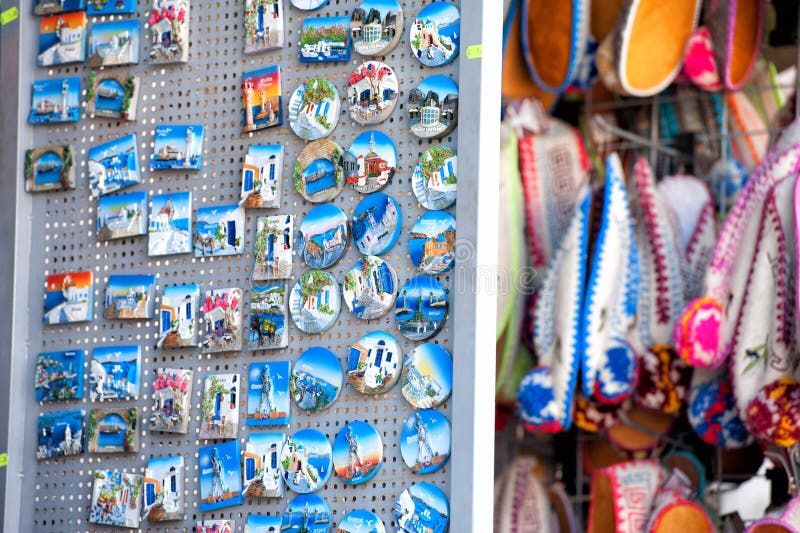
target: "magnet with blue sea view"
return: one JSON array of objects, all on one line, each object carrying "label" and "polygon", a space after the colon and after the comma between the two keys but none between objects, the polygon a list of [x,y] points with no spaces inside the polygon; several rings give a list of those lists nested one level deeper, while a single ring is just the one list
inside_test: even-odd
[{"label": "magnet with blue sea view", "polygon": [[347,513],[338,526],[337,531],[341,533],[386,533],[385,526],[379,517],[370,511],[358,509]]},{"label": "magnet with blue sea view", "polygon": [[200,170],[202,166],[203,125],[164,125],[156,127],[154,151],[151,157],[150,170]]},{"label": "magnet with blue sea view", "polygon": [[74,149],[72,145],[52,145],[39,148],[26,150],[24,163],[25,181],[25,189],[28,193],[54,191],[72,190],[76,188]]},{"label": "magnet with blue sea view", "polygon": [[185,463],[183,456],[169,456],[165,457],[153,457],[148,461],[144,479],[144,516],[152,522],[179,520],[183,518],[184,502],[183,486]]},{"label": "magnet with blue sea view", "polygon": [[358,66],[348,77],[347,98],[351,120],[363,125],[374,125],[385,121],[392,113],[397,103],[399,87],[398,80],[392,68],[382,62],[374,61],[367,61]]},{"label": "magnet with blue sea view", "polygon": [[271,284],[251,287],[250,296],[250,313],[248,323],[248,341],[245,349],[253,350],[274,349],[284,348],[288,346],[287,308],[286,310],[288,286],[284,283]]},{"label": "magnet with blue sea view", "polygon": [[152,64],[184,63],[188,61],[189,38],[190,0],[153,0],[153,7],[148,18],[151,44],[150,51],[150,59]]},{"label": "magnet with blue sea view", "polygon": [[235,520],[199,520],[197,523],[195,533],[234,533],[235,529]]},{"label": "magnet with blue sea view", "polygon": [[92,321],[93,293],[92,287],[93,275],[91,271],[73,272],[59,274],[52,274],[47,276],[44,303],[44,324],[49,325]]},{"label": "magnet with blue sea view", "polygon": [[347,365],[347,373],[348,381],[353,388],[359,392],[366,394],[382,394],[391,389],[399,379],[403,359],[400,345],[392,335],[381,331],[375,331],[362,336],[358,341],[350,346]]},{"label": "magnet with blue sea view", "polygon": [[283,279],[291,277],[293,261],[294,216],[286,214],[257,218],[256,234],[254,245],[254,264],[252,277],[253,281],[260,281],[274,279]]},{"label": "magnet with blue sea view", "polygon": [[149,215],[148,242],[148,256],[158,256],[187,253],[191,252],[191,210],[192,201],[191,192],[187,191],[155,195],[152,198],[152,208]]},{"label": "magnet with blue sea view", "polygon": [[289,123],[295,134],[302,139],[310,141],[317,140],[327,136],[333,131],[338,122],[341,107],[338,91],[332,83],[320,77],[313,77],[307,79],[295,90],[290,99],[289,106]]},{"label": "magnet with blue sea view", "polygon": [[88,168],[91,196],[96,197],[135,185],[141,182],[139,167],[136,134],[131,134],[93,147],[88,150]]},{"label": "magnet with blue sea view", "polygon": [[[136,12],[136,0],[89,0],[86,9],[88,15],[91,16],[111,15],[128,14],[132,14]],[[48,2],[53,0],[44,0]]]},{"label": "magnet with blue sea view", "polygon": [[425,139],[431,139],[445,136],[455,129],[458,119],[458,86],[452,79],[444,75],[434,75],[426,78],[414,89],[409,92],[407,108],[409,127],[412,133],[418,137]]},{"label": "magnet with blue sea view", "polygon": [[354,241],[360,252],[365,255],[382,255],[390,251],[397,241],[401,232],[401,223],[402,217],[399,205],[395,199],[385,193],[377,192],[367,196],[360,201],[353,214],[353,235]]},{"label": "magnet with blue sea view", "polygon": [[136,122],[136,114],[139,95],[140,81],[138,77],[124,74],[114,74],[103,71],[99,73],[92,70],[89,75],[86,98],[87,104],[87,114],[91,116],[122,119]]},{"label": "magnet with blue sea view", "polygon": [[271,65],[260,69],[242,73],[242,90],[244,110],[244,119],[243,132],[246,133],[283,124],[281,84],[281,73],[279,65]]},{"label": "magnet with blue sea view", "polygon": [[419,203],[428,210],[440,210],[448,208],[455,203],[457,196],[457,159],[456,152],[450,148],[443,146],[434,146],[423,152],[414,170],[412,178],[412,189]]},{"label": "magnet with blue sea view", "polygon": [[73,122],[78,122],[80,117],[80,78],[71,77],[69,78],[56,78],[34,81],[32,85],[31,106],[28,122],[33,125]]},{"label": "magnet with blue sea view", "polygon": [[139,60],[140,30],[140,23],[138,19],[121,19],[113,21],[93,23],[88,42],[88,65],[93,68],[137,64]]},{"label": "magnet with blue sea view", "polygon": [[136,407],[125,407],[123,408],[98,408],[90,410],[87,432],[89,453],[134,453],[139,451],[140,443],[138,428],[138,411]]},{"label": "magnet with blue sea view", "polygon": [[336,17],[305,17],[302,22],[302,29],[299,46],[299,59],[301,63],[346,62],[350,60],[350,36],[349,29],[350,19],[346,15]]},{"label": "magnet with blue sea view", "polygon": [[289,488],[299,494],[305,494],[315,492],[323,487],[330,477],[333,469],[332,454],[332,447],[325,435],[318,430],[309,428],[298,431],[285,442],[281,451],[280,459],[283,470],[284,481]]},{"label": "magnet with blue sea view", "polygon": [[307,11],[319,9],[327,4],[329,0],[290,0],[292,5],[296,8],[302,10]]},{"label": "magnet with blue sea view", "polygon": [[245,0],[244,18],[245,40],[244,54],[250,54],[284,47],[284,0]]},{"label": "magnet with blue sea view", "polygon": [[398,329],[403,336],[414,341],[425,340],[435,335],[442,327],[446,319],[449,307],[449,298],[444,288],[435,278],[425,275],[420,275],[409,280],[399,291],[395,309],[395,316]]},{"label": "magnet with blue sea view", "polygon": [[36,455],[37,459],[46,459],[65,456],[82,454],[84,450],[84,410],[71,410],[39,415],[37,425],[37,431],[38,437]]},{"label": "magnet with blue sea view", "polygon": [[424,531],[446,532],[448,528],[450,511],[448,501],[441,489],[427,482],[421,482],[413,485],[404,490],[397,499],[394,510],[394,516],[397,523],[397,532],[402,533],[413,533]]},{"label": "magnet with blue sea view", "polygon": [[319,347],[312,347],[304,352],[297,360],[292,370],[290,385],[290,391],[294,400],[301,409],[314,413],[319,412],[330,407],[337,398],[342,386],[342,369],[338,358],[329,350]]},{"label": "magnet with blue sea view", "polygon": [[86,8],[86,0],[34,0],[34,4],[33,9],[34,15],[48,15],[73,11],[77,11]]},{"label": "magnet with blue sea view", "polygon": [[328,533],[330,528],[331,514],[330,508],[322,498],[314,494],[302,494],[294,498],[287,506],[282,518],[281,527],[281,531],[287,530],[296,531],[304,531],[308,533]]},{"label": "magnet with blue sea view", "polygon": [[325,139],[308,143],[301,152],[293,168],[293,183],[296,190],[308,201],[312,203],[328,202],[334,199],[341,191],[344,186],[343,151],[339,145],[332,141]]},{"label": "magnet with blue sea view", "polygon": [[244,208],[237,205],[228,205],[224,206],[202,207],[197,209],[197,214],[195,226],[194,253],[195,257],[239,255],[243,252],[245,215]]},{"label": "magnet with blue sea view", "polygon": [[97,239],[103,241],[147,234],[147,191],[138,191],[133,193],[102,196],[98,199],[97,216]]},{"label": "magnet with blue sea view", "polygon": [[267,515],[249,514],[247,518],[247,522],[244,529],[245,533],[271,533],[281,531],[282,517],[277,515],[273,516]]},{"label": "magnet with blue sea view", "polygon": [[94,347],[89,375],[89,385],[90,397],[91,401],[104,400],[128,400],[137,398],[140,394],[141,356],[141,347],[136,345],[116,346]]},{"label": "magnet with blue sea view", "polygon": [[289,384],[290,378],[290,363],[286,361],[272,361],[270,362],[257,362],[249,364],[248,381],[246,425],[251,426],[279,426],[289,424],[290,416]]},{"label": "magnet with blue sea view", "polygon": [[273,208],[280,207],[284,149],[282,145],[251,145],[245,157],[242,174],[242,188],[240,205],[246,208]]},{"label": "magnet with blue sea view", "polygon": [[36,402],[45,402],[66,401],[83,398],[83,370],[85,354],[84,350],[72,350],[68,351],[46,352],[38,354],[36,361],[35,380]]},{"label": "magnet with blue sea view", "polygon": [[455,59],[459,53],[460,31],[460,14],[457,7],[447,2],[437,1],[423,7],[413,20],[410,28],[409,41],[414,55],[420,62],[429,67],[434,67],[446,65]]},{"label": "magnet with blue sea view", "polygon": [[438,471],[449,459],[451,448],[451,429],[450,424],[446,417],[434,409],[424,409],[411,414],[405,421],[401,435],[400,446],[403,459],[412,472],[418,474],[428,474]]},{"label": "magnet with blue sea view", "polygon": [[402,8],[398,0],[364,0],[358,8],[354,9],[351,17],[350,30],[354,49],[363,56],[383,56],[389,53],[398,43],[403,33],[403,24],[404,20]]},{"label": "magnet with blue sea view", "polygon": [[162,295],[159,312],[159,340],[157,344],[157,348],[178,348],[197,345],[197,336],[196,317],[198,312],[199,296],[199,286],[195,284],[183,285],[166,287]]},{"label": "magnet with blue sea view", "polygon": [[353,485],[364,483],[374,478],[380,468],[383,458],[383,444],[379,433],[371,424],[361,421],[354,421],[345,425],[338,433],[333,444],[333,463],[336,475],[343,483]]},{"label": "magnet with blue sea view", "polygon": [[[283,445],[286,440],[286,434],[281,432],[275,433],[262,433],[250,432],[243,454],[243,494],[250,497],[261,498],[278,498],[284,496],[284,486],[280,456]],[[278,527],[280,524],[280,519],[278,519]]]},{"label": "magnet with blue sea view", "polygon": [[38,53],[37,64],[41,67],[53,66],[71,63],[82,62],[86,60],[87,20],[86,13],[82,11],[75,11],[41,18],[38,43]]},{"label": "magnet with blue sea view", "polygon": [[432,343],[426,343],[418,346],[405,356],[401,378],[401,389],[404,397],[415,409],[424,409],[437,407],[445,402],[449,397],[452,391],[453,369],[453,362],[450,353],[439,345]]},{"label": "magnet with blue sea view", "polygon": [[241,491],[242,478],[241,473],[241,453],[239,441],[235,439],[199,448],[198,461],[200,484],[200,499],[199,510],[203,513],[242,504],[244,500]]},{"label": "magnet with blue sea view", "polygon": [[332,204],[322,204],[311,209],[307,214],[300,225],[297,243],[298,252],[309,267],[319,269],[325,269],[330,267],[340,260],[347,248],[349,233],[347,217],[341,209]]},{"label": "magnet with blue sea view", "polygon": [[385,315],[394,305],[397,296],[398,282],[397,276],[393,268],[379,257],[373,256],[365,256],[355,264],[345,276],[343,283],[343,297],[347,306],[354,316],[363,320],[373,320]]},{"label": "magnet with blue sea view", "polygon": [[112,274],[108,278],[104,296],[104,305],[103,316],[107,319],[154,319],[154,308],[156,276],[151,274],[142,275]]},{"label": "magnet with blue sea view", "polygon": [[451,269],[455,260],[455,232],[456,222],[454,217],[445,211],[431,211],[421,215],[411,230],[408,241],[409,251],[412,262],[419,270],[432,275],[444,273]]},{"label": "magnet with blue sea view", "polygon": [[377,191],[390,182],[395,173],[397,164],[397,154],[394,144],[389,136],[379,131],[371,130],[360,134],[355,138],[347,152],[343,155],[342,162],[346,183],[359,193],[367,194]]},{"label": "magnet with blue sea view", "polygon": [[304,273],[294,286],[289,298],[289,306],[292,319],[297,328],[306,333],[320,333],[331,327],[335,322],[341,309],[341,295],[339,285],[330,273],[319,270],[311,270]]}]

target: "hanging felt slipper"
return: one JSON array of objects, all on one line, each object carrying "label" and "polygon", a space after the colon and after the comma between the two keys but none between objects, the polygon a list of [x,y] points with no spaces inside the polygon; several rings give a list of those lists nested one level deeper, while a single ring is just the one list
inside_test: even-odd
[{"label": "hanging felt slipper", "polygon": [[574,211],[573,218],[549,268],[546,273],[542,289],[537,300],[534,316],[534,342],[539,359],[538,366],[524,377],[519,387],[518,398],[521,420],[530,431],[558,432],[568,429],[572,420],[572,407],[581,351],[580,325],[586,275],[588,226],[591,195],[587,186],[578,206]]},{"label": "hanging felt slipper", "polygon": [[548,490],[548,495],[550,500],[552,512],[556,521],[557,527],[553,530],[561,533],[578,533],[580,530],[578,526],[578,522],[572,502],[566,492],[562,483],[554,483]]},{"label": "hanging felt slipper", "polygon": [[639,377],[634,396],[634,401],[642,408],[668,415],[677,415],[687,399],[692,375],[692,369],[686,362],[679,358],[673,349],[667,344],[656,345],[645,351],[639,356],[638,371]]},{"label": "hanging felt slipper", "polygon": [[744,92],[736,92],[727,95],[729,111],[730,144],[733,157],[742,163],[748,173],[758,166],[768,151],[769,137],[768,125],[764,123],[762,117]]},{"label": "hanging felt slipper", "polygon": [[800,496],[797,496],[788,503],[786,508],[781,518],[785,522],[791,524],[796,524],[800,527]]},{"label": "hanging felt slipper", "polygon": [[640,456],[645,452],[651,452],[663,444],[661,436],[669,434],[675,421],[674,417],[661,412],[643,408],[634,404],[631,408],[624,412],[625,419],[612,427],[607,431],[607,436],[614,446],[626,452]]},{"label": "hanging felt slipper", "polygon": [[758,55],[764,26],[764,11],[766,0],[705,0],[704,23],[709,28],[714,49],[715,61],[724,85],[728,90],[735,91],[741,89],[747,81]]},{"label": "hanging felt slipper", "polygon": [[616,425],[621,422],[621,415],[624,411],[629,410],[632,404],[632,400],[628,399],[618,404],[605,404],[588,398],[579,391],[576,394],[574,421],[577,427],[587,432],[592,433],[603,432]]},{"label": "hanging felt slipper", "polygon": [[585,396],[607,403],[618,403],[632,394],[636,381],[636,364],[634,352],[628,340],[634,333],[639,278],[637,252],[627,194],[619,158],[615,153],[606,160],[606,178],[600,230],[596,241],[584,306],[583,325],[582,391]]},{"label": "hanging felt slipper", "polygon": [[670,533],[678,531],[682,533],[713,533],[715,529],[706,510],[696,502],[688,500],[675,490],[660,490],[654,500],[647,527],[643,530],[649,533]]},{"label": "hanging felt slipper", "polygon": [[702,26],[694,31],[688,40],[684,59],[683,72],[694,85],[706,91],[719,91],[723,86],[714,56],[714,49],[709,28]]},{"label": "hanging felt slipper", "polygon": [[625,3],[625,0],[591,0],[591,7],[590,31],[593,38],[600,42],[613,32],[617,23],[620,13]]},{"label": "hanging felt slipper", "polygon": [[663,460],[664,466],[671,470],[679,470],[685,478],[694,495],[701,500],[704,495],[707,482],[705,468],[694,453],[686,451],[676,451],[667,455]]},{"label": "hanging felt slipper", "polygon": [[753,439],[739,416],[733,394],[732,385],[725,366],[714,371],[702,368],[695,368],[689,395],[687,415],[689,421],[696,434],[706,443],[725,449],[740,449],[752,443]]},{"label": "hanging felt slipper", "polygon": [[648,514],[657,490],[663,479],[664,473],[660,465],[655,460],[640,460],[619,464],[597,471],[592,478],[588,524],[587,531],[591,533],[644,533]]},{"label": "hanging felt slipper", "polygon": [[596,438],[588,438],[583,440],[583,467],[586,475],[591,476],[599,470],[621,463],[635,459],[632,454],[618,449],[613,443],[603,436],[599,436]]},{"label": "hanging felt slipper", "polygon": [[588,34],[589,10],[589,0],[565,0],[555,3],[548,0],[523,0],[522,9],[522,42],[525,60],[531,77],[543,90],[553,93],[560,93],[570,85],[584,53]]},{"label": "hanging felt slipper", "polygon": [[765,518],[752,523],[745,531],[745,533],[800,533],[800,530],[790,523],[781,519],[771,518]]},{"label": "hanging felt slipper", "polygon": [[503,497],[495,514],[497,525],[494,530],[499,533],[552,533],[553,518],[548,494],[540,479],[541,473],[543,469],[540,461],[534,457],[526,456],[518,456],[511,464],[506,475]]}]

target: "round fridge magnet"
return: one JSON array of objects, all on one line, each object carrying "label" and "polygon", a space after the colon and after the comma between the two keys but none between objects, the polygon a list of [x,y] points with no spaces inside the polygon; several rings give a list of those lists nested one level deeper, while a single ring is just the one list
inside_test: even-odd
[{"label": "round fridge magnet", "polygon": [[396,244],[401,232],[401,215],[399,206],[395,199],[386,194],[378,192],[368,195],[359,202],[353,214],[353,235],[355,243],[360,252],[365,255],[382,255],[386,253]]},{"label": "round fridge magnet", "polygon": [[359,135],[352,143],[348,151],[343,155],[342,162],[346,183],[359,193],[366,194],[376,192],[386,185],[393,178],[397,164],[397,154],[394,144],[389,136],[379,131],[368,131]]},{"label": "round fridge magnet", "polygon": [[440,274],[451,269],[455,260],[455,232],[456,222],[454,217],[445,211],[431,211],[422,215],[414,225],[409,236],[409,251],[413,264],[426,273],[434,275]]},{"label": "round fridge magnet", "polygon": [[414,170],[412,178],[412,189],[419,203],[428,210],[440,210],[448,208],[455,203],[457,196],[457,156],[455,151],[450,148],[442,146],[434,146],[423,152]]},{"label": "round fridge magnet", "polygon": [[289,298],[289,306],[292,320],[297,328],[306,333],[320,333],[331,327],[335,322],[341,309],[341,296],[339,286],[331,274],[320,270],[311,270],[304,273],[294,286]]},{"label": "round fridge magnet", "polygon": [[328,136],[336,127],[341,109],[339,95],[334,85],[325,79],[318,77],[313,77],[305,80],[293,93],[289,102],[289,123],[295,134],[302,139],[312,141]]},{"label": "round fridge magnet", "polygon": [[396,47],[402,35],[404,19],[402,8],[397,0],[364,0],[359,7],[353,10],[350,26],[351,37],[354,50],[363,56],[384,56]]},{"label": "round fridge magnet", "polygon": [[403,491],[398,498],[394,508],[394,516],[397,523],[397,531],[401,533],[413,533],[421,531],[447,531],[449,523],[449,503],[441,489],[429,483],[423,482],[414,484]]},{"label": "round fridge magnet", "polygon": [[342,369],[338,359],[331,351],[320,347],[314,347],[305,351],[298,359],[292,369],[290,387],[291,394],[298,407],[309,412],[318,412],[328,408],[336,400],[342,385]]},{"label": "round fridge magnet", "polygon": [[301,10],[308,11],[319,9],[327,4],[329,0],[290,0],[291,4],[295,7]]},{"label": "round fridge magnet", "polygon": [[345,425],[338,433],[333,445],[333,463],[336,475],[344,483],[354,485],[368,482],[378,473],[383,457],[383,444],[379,433],[372,425],[361,421],[354,421]]},{"label": "round fridge magnet", "polygon": [[329,478],[332,471],[332,446],[324,434],[317,430],[308,428],[299,430],[284,443],[281,452],[281,464],[284,465],[283,475],[286,485],[295,492],[301,494],[312,493],[322,488]]},{"label": "round fridge magnet", "polygon": [[304,147],[295,163],[293,171],[293,183],[296,190],[303,198],[312,203],[319,203],[331,201],[340,193],[344,185],[344,174],[342,165],[343,149],[336,143],[329,140],[318,140],[310,143]]},{"label": "round fridge magnet", "polygon": [[398,97],[398,80],[392,68],[382,62],[374,61],[368,61],[358,66],[350,75],[348,79],[347,99],[349,107],[349,113],[352,120],[361,125],[376,125],[386,120],[392,113],[396,105]]},{"label": "round fridge magnet", "polygon": [[443,75],[434,75],[426,78],[414,89],[409,93],[407,109],[409,126],[413,134],[424,139],[438,138],[449,134],[456,127],[458,118],[458,86],[452,79]]},{"label": "round fridge magnet", "polygon": [[347,365],[347,376],[349,384],[356,390],[364,394],[383,394],[392,388],[398,380],[401,372],[403,359],[400,345],[396,339],[391,335],[382,331],[375,331],[362,336],[357,342],[350,346]]},{"label": "round fridge magnet", "polygon": [[395,308],[395,316],[398,329],[403,336],[414,341],[425,340],[435,335],[442,327],[446,319],[449,307],[449,298],[444,288],[435,278],[425,275],[420,275],[411,279],[399,290]]},{"label": "round fridge magnet", "polygon": [[397,295],[398,280],[394,269],[386,262],[375,256],[365,256],[350,269],[345,276],[343,284],[343,297],[348,308],[354,316],[363,320],[373,320],[385,315],[394,305]]},{"label": "round fridge magnet", "polygon": [[[286,508],[282,517],[280,531],[300,531],[304,530],[310,533],[328,533],[330,525],[331,512],[330,508],[323,498],[315,494],[301,494],[292,499]],[[226,533],[222,531],[219,533]]]},{"label": "round fridge magnet", "polygon": [[415,57],[426,66],[435,67],[448,64],[456,58],[459,51],[460,29],[460,14],[458,8],[448,2],[436,1],[423,8],[412,22],[410,29],[409,41]]},{"label": "round fridge magnet", "polygon": [[338,527],[338,531],[365,533],[386,533],[385,527],[381,519],[375,514],[370,511],[358,509],[350,512],[343,518]]},{"label": "round fridge magnet", "polygon": [[414,412],[405,420],[401,435],[400,445],[402,458],[412,472],[418,474],[428,474],[438,471],[447,461],[450,455],[451,443],[451,431],[450,424],[446,417],[434,409],[426,409]]},{"label": "round fridge magnet", "polygon": [[405,356],[401,379],[402,393],[405,399],[416,409],[424,409],[437,407],[446,401],[452,390],[452,382],[453,364],[451,355],[441,346],[431,343],[426,343],[417,347]]},{"label": "round fridge magnet", "polygon": [[304,261],[309,267],[317,269],[326,269],[338,262],[346,250],[349,237],[348,220],[344,212],[333,204],[322,204],[311,209],[300,224],[297,242],[297,248]]}]

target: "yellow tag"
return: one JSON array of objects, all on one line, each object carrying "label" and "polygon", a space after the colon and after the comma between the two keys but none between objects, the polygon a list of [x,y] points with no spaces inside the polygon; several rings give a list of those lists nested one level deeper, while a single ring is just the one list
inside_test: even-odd
[{"label": "yellow tag", "polygon": [[475,45],[471,45],[467,48],[466,53],[468,59],[476,59],[482,57],[482,44],[477,44]]},{"label": "yellow tag", "polygon": [[0,455],[0,467],[6,467],[8,463],[8,455],[7,453],[3,453],[1,454]]},{"label": "yellow tag", "polygon": [[[17,19],[19,15],[19,9],[15,6],[0,13],[0,25],[5,25]],[[0,465],[1,466],[5,466],[5,462],[4,464]]]}]

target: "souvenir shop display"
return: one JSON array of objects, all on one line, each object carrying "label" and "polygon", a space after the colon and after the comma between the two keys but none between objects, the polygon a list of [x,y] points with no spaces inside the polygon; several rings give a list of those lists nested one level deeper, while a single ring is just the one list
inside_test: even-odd
[{"label": "souvenir shop display", "polygon": [[74,148],[68,144],[63,146],[50,146],[34,149],[26,150],[24,166],[25,178],[25,192],[41,192],[75,190],[76,186]]},{"label": "souvenir shop display", "polygon": [[98,197],[97,218],[97,237],[100,241],[143,235],[147,234],[147,192],[135,192],[131,193]]},{"label": "souvenir shop display", "polygon": [[260,433],[250,432],[243,453],[244,476],[243,485],[243,495],[256,498],[279,498],[284,495],[283,464],[280,460],[280,454],[287,437],[285,433]]},{"label": "souvenir shop display", "polygon": [[137,345],[127,346],[116,346],[97,347],[93,349],[89,375],[89,385],[90,397],[92,401],[103,400],[131,400],[137,398],[140,392],[142,359],[141,347]]},{"label": "souvenir shop display", "polygon": [[398,285],[397,275],[393,268],[385,261],[378,257],[369,255],[362,258],[346,273],[342,284],[343,290],[343,298],[348,308],[355,317],[364,320],[374,320],[388,313],[393,306],[397,297]]},{"label": "souvenir shop display", "polygon": [[173,521],[182,519],[184,507],[184,476],[185,462],[183,456],[169,456],[165,457],[152,458],[148,461],[144,476],[144,501],[143,514],[150,522]]},{"label": "souvenir shop display", "polygon": [[353,239],[357,247],[362,254],[376,256],[383,255],[390,251],[400,237],[402,214],[399,205],[395,199],[383,193],[374,193],[367,196],[359,202],[354,211],[352,224],[353,232]]},{"label": "souvenir shop display", "polygon": [[306,494],[318,491],[325,485],[331,475],[333,468],[331,444],[323,433],[315,429],[301,429],[288,438],[283,445],[280,456],[280,461],[283,467],[283,476],[287,487],[299,494]]},{"label": "souvenir shop display", "polygon": [[200,125],[168,125],[166,126],[157,126],[155,132],[155,143],[150,165],[150,170],[198,170],[202,169],[203,139],[204,126]]},{"label": "souvenir shop display", "polygon": [[346,15],[336,17],[309,17],[303,18],[302,27],[299,44],[299,59],[300,63],[339,62],[347,62],[350,58],[350,19]]},{"label": "souvenir shop display", "polygon": [[306,200],[313,203],[327,202],[333,200],[343,190],[345,179],[343,164],[345,152],[338,144],[329,140],[317,140],[306,145],[298,157],[293,169],[293,182],[295,190]]},{"label": "souvenir shop display", "polygon": [[354,421],[345,425],[338,433],[333,443],[333,464],[336,475],[343,483],[355,485],[365,483],[374,478],[380,468],[383,458],[383,444],[379,432],[367,422]]},{"label": "souvenir shop display", "polygon": [[242,171],[242,188],[240,204],[247,208],[276,208],[280,206],[283,179],[284,147],[280,145],[251,145],[248,149]]},{"label": "souvenir shop display", "polygon": [[424,65],[430,67],[440,67],[453,61],[459,54],[460,32],[460,15],[459,8],[449,2],[435,1],[421,9],[411,21],[409,36],[409,42],[414,56]]},{"label": "souvenir shop display", "polygon": [[87,25],[87,19],[85,11],[74,11],[76,12],[64,13],[43,17],[39,20],[38,57],[37,64],[41,67],[47,67],[82,62],[86,60]]},{"label": "souvenir shop display", "polygon": [[385,64],[377,61],[368,61],[358,66],[348,77],[347,97],[350,119],[361,125],[374,125],[384,122],[392,113],[398,100],[399,84],[397,77],[392,68]]},{"label": "souvenir shop display", "polygon": [[208,512],[242,504],[243,500],[241,489],[242,480],[240,462],[240,444],[237,439],[224,441],[217,444],[200,447],[198,462],[199,470],[200,502],[199,506],[201,512]]},{"label": "souvenir shop display", "polygon": [[397,152],[393,142],[389,136],[379,131],[372,130],[360,134],[354,139],[348,150],[343,156],[343,167],[347,185],[362,194],[368,194],[379,190],[389,183],[396,172],[397,162]]},{"label": "souvenir shop display", "polygon": [[148,256],[158,256],[191,253],[192,248],[190,238],[192,234],[191,222],[192,204],[192,195],[190,191],[158,194],[151,197],[151,209],[149,214],[148,233]]},{"label": "souvenir shop display", "polygon": [[349,347],[346,372],[349,384],[357,391],[364,394],[379,394],[387,392],[397,383],[402,369],[402,352],[401,347],[397,340],[389,334],[381,331],[374,331],[363,336]]},{"label": "souvenir shop display", "polygon": [[84,350],[71,350],[67,351],[47,352],[38,354],[36,359],[35,380],[36,402],[44,402],[68,401],[83,398],[83,371],[85,354]]},{"label": "souvenir shop display", "polygon": [[139,451],[138,413],[136,408],[98,408],[89,410],[87,426],[87,433],[89,453],[133,453]]},{"label": "souvenir shop display", "polygon": [[92,471],[93,483],[89,522],[97,524],[135,529],[139,527],[141,518],[143,476],[136,474],[103,470]]},{"label": "souvenir shop display", "polygon": [[303,332],[312,334],[321,333],[333,326],[339,315],[341,308],[341,289],[332,275],[321,270],[309,270],[303,274],[295,284],[289,296],[289,307],[292,320],[297,328]]},{"label": "souvenir shop display", "polygon": [[284,283],[251,286],[250,293],[250,312],[248,320],[248,339],[245,349],[255,350],[284,348],[288,346],[288,314],[287,309],[288,285]]},{"label": "souvenir shop display", "polygon": [[140,32],[140,22],[136,19],[121,19],[113,21],[93,23],[88,41],[88,62],[90,67],[96,68],[137,64],[139,60]]},{"label": "souvenir shop display", "polygon": [[289,397],[290,363],[286,361],[276,361],[264,363],[253,363],[249,364],[246,421],[247,426],[281,426],[288,425],[290,420],[290,402]]},{"label": "souvenir shop display", "polygon": [[340,111],[340,99],[336,87],[330,82],[320,77],[307,78],[293,93],[289,102],[289,112],[288,117],[291,128],[298,137],[307,141],[313,141],[326,137],[332,133],[338,122]]},{"label": "souvenir shop display", "polygon": [[398,0],[363,0],[357,8],[353,9],[350,22],[350,29],[354,51],[363,56],[386,56],[395,48],[403,34],[404,20],[403,10]]},{"label": "souvenir shop display", "polygon": [[245,43],[244,54],[250,54],[284,47],[284,0],[246,0],[244,14]]},{"label": "souvenir shop display", "polygon": [[343,381],[341,364],[336,356],[329,350],[319,347],[314,347],[305,351],[297,360],[292,369],[290,383],[290,392],[295,402],[299,408],[313,413],[322,411],[330,407],[336,400],[341,390]]},{"label": "souvenir shop display", "polygon": [[347,217],[341,209],[332,204],[322,204],[311,209],[304,218],[299,227],[299,237],[297,243],[298,252],[307,266],[317,269],[326,269],[337,263],[345,253],[349,240],[350,232]]},{"label": "souvenir shop display", "polygon": [[184,63],[188,62],[189,42],[190,0],[153,0],[153,6],[148,18],[151,44],[150,51],[150,61],[154,64]]},{"label": "souvenir shop display", "polygon": [[28,122],[33,125],[72,122],[78,122],[80,115],[80,89],[81,83],[80,78],[72,77],[68,78],[55,78],[33,81],[31,95],[31,107]]},{"label": "souvenir shop display", "polygon": [[409,92],[407,107],[407,115],[410,128],[413,134],[423,139],[432,139],[446,136],[454,130],[458,121],[458,85],[447,76],[438,74],[426,78],[415,88]]},{"label": "souvenir shop display", "polygon": [[130,75],[109,73],[102,71],[93,71],[89,73],[86,97],[87,107],[87,112],[89,116],[121,119],[135,122],[138,105],[140,88],[140,77]]}]

